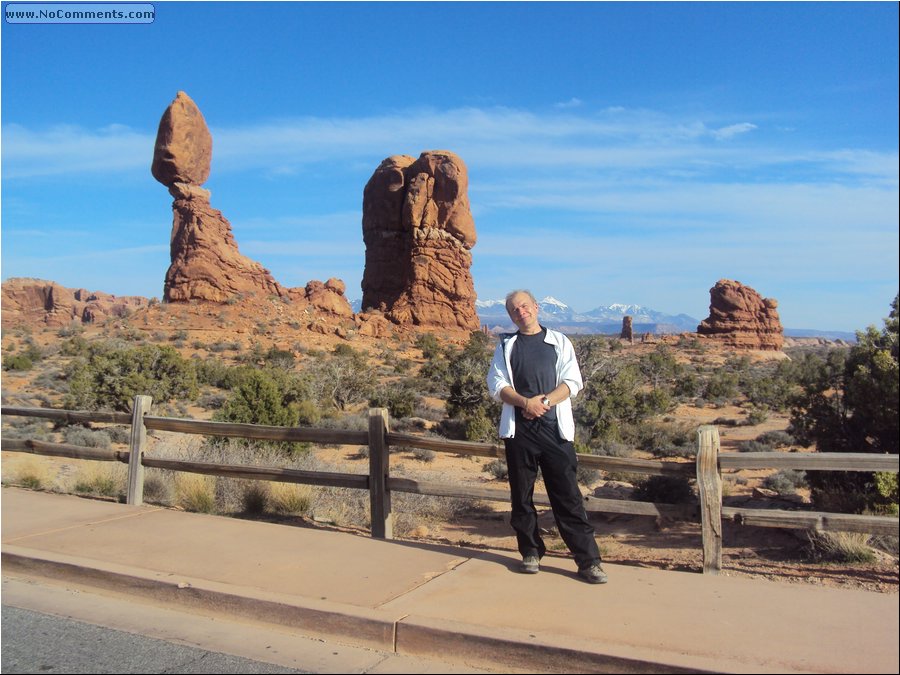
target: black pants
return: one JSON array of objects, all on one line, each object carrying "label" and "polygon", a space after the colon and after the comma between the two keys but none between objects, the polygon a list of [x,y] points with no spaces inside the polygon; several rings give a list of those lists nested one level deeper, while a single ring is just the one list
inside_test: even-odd
[{"label": "black pants", "polygon": [[600,553],[594,537],[594,529],[587,518],[576,477],[577,459],[573,443],[559,438],[556,422],[547,425],[541,419],[517,423],[515,438],[505,440],[506,454],[512,506],[511,524],[516,533],[519,551],[522,556],[536,555],[542,557],[547,549],[539,532],[537,513],[533,503],[534,484],[540,468],[560,535],[573,555],[579,569],[601,559]]}]

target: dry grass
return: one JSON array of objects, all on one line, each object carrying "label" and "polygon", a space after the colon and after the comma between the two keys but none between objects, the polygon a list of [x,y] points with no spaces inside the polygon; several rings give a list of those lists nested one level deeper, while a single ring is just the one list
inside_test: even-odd
[{"label": "dry grass", "polygon": [[809,536],[811,556],[817,561],[826,562],[853,563],[874,563],[877,556],[875,549],[870,545],[872,536],[866,533],[846,532],[809,532]]},{"label": "dry grass", "polygon": [[269,507],[274,513],[285,515],[303,515],[309,512],[313,499],[313,490],[309,486],[289,483],[272,483],[269,487]]},{"label": "dry grass", "polygon": [[74,479],[74,485],[73,490],[77,493],[95,495],[106,497],[123,498],[127,489],[127,467],[121,463],[93,462],[87,461],[80,464]]},{"label": "dry grass", "polygon": [[215,481],[212,477],[198,474],[178,473],[174,479],[174,499],[176,505],[188,511],[204,513],[214,513],[216,509],[216,490]]},{"label": "dry grass", "polygon": [[55,479],[50,469],[46,463],[35,457],[28,457],[17,463],[13,469],[8,473],[8,477],[4,481],[4,483],[15,485],[31,489],[52,489],[55,485]]}]

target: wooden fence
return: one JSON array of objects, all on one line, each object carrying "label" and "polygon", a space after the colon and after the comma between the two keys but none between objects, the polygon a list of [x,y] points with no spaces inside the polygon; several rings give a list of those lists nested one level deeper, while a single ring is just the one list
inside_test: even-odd
[{"label": "wooden fence", "polygon": [[[370,409],[368,431],[356,431],[253,425],[150,416],[151,398],[146,396],[136,396],[132,414],[2,406],[1,414],[43,418],[71,424],[108,423],[131,425],[129,451],[104,450],[27,439],[3,440],[2,450],[103,461],[128,463],[127,504],[142,504],[144,467],[245,479],[362,489],[370,492],[371,535],[377,538],[392,539],[391,492],[399,492],[508,502],[508,490],[391,477],[389,459],[391,447],[410,447],[462,455],[506,458],[503,445],[456,441],[390,432],[386,409]],[[898,456],[857,453],[782,453],[778,452],[720,453],[717,427],[708,425],[699,427],[696,462],[632,459],[579,454],[580,465],[605,471],[696,478],[700,504],[670,504],[585,497],[587,512],[658,516],[701,522],[704,573],[717,574],[722,566],[722,522],[726,519],[742,525],[827,531],[847,531],[896,536],[900,533],[900,521],[897,517],[728,507],[723,505],[722,471],[765,468],[840,471],[898,471]],[[145,454],[148,430],[272,441],[367,445],[369,449],[369,473],[363,474],[308,471],[266,466],[231,465],[155,458]],[[550,506],[546,495],[535,494],[535,504]]]}]

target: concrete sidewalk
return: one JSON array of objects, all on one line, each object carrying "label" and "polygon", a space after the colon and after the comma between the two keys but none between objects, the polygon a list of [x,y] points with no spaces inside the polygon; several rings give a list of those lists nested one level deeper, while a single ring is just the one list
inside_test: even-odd
[{"label": "concrete sidewalk", "polygon": [[741,672],[898,673],[898,599],[892,595],[605,564],[611,583],[596,587],[578,580],[572,560],[545,557],[540,575],[519,575],[515,553],[377,540],[338,532],[182,512],[148,506],[135,507],[77,497],[2,488],[2,558],[4,575],[49,577],[207,614],[225,614],[294,628],[306,634],[397,653],[441,658],[449,661],[550,672]]}]

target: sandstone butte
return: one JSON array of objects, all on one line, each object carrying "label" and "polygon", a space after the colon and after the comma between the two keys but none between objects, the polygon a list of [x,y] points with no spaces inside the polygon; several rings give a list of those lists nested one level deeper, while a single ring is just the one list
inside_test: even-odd
[{"label": "sandstone butte", "polygon": [[783,329],[777,310],[777,301],[770,298],[763,298],[754,289],[739,282],[727,279],[720,279],[710,291],[710,316],[698,325],[697,333],[720,341],[727,346],[755,350],[781,350],[784,343]]},{"label": "sandstone butte", "polygon": [[117,296],[97,291],[92,292],[84,289],[68,289],[52,281],[29,278],[11,278],[2,283],[2,320],[4,327],[12,325],[45,325],[51,327],[67,327],[74,322],[99,323],[107,318],[124,316],[132,311],[147,306],[149,301],[141,296]]},{"label": "sandstone butte", "polygon": [[395,324],[459,330],[478,330],[480,325],[475,306],[476,296],[471,271],[472,256],[470,251],[476,242],[475,224],[469,207],[467,170],[461,158],[446,149],[422,152],[418,159],[405,155],[390,156],[381,162],[364,188],[362,229],[366,249],[362,304],[363,312],[377,311]]}]

